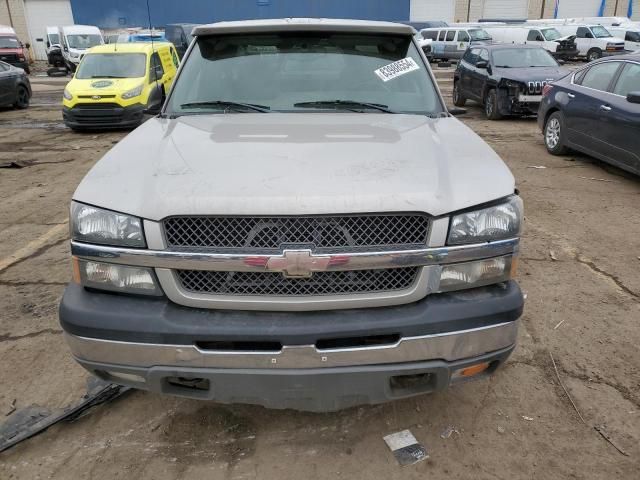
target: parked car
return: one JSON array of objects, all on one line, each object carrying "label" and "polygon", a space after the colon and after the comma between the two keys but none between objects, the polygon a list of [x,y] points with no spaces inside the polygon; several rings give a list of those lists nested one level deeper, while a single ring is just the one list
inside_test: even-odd
[{"label": "parked car", "polygon": [[165,34],[166,38],[169,42],[173,43],[180,59],[183,57],[193,39],[192,30],[199,24],[185,23],[179,23],[177,24],[170,24],[165,27]]},{"label": "parked car", "polygon": [[164,32],[155,30],[152,31],[148,30],[139,30],[108,34],[105,38],[105,44],[121,43],[144,42],[160,42],[167,41]]},{"label": "parked car", "polygon": [[584,58],[588,61],[593,61],[603,57],[625,54],[625,41],[612,35],[603,25],[588,25],[572,24],[570,25],[553,25],[561,34],[568,36],[576,36],[575,41],[579,50],[578,55],[579,58]]},{"label": "parked car", "polygon": [[547,150],[554,155],[561,155],[572,149],[594,157],[640,176],[640,53],[608,59],[600,60],[553,84],[546,86],[538,117],[538,123],[544,134],[544,139]]},{"label": "parked car", "polygon": [[432,41],[429,39],[424,39],[421,33],[415,31],[414,35],[414,39],[419,48],[423,51],[429,62],[433,62]]},{"label": "parked car", "polygon": [[73,73],[77,68],[88,49],[98,45],[104,44],[104,40],[100,31],[97,27],[84,25],[75,25],[71,26],[65,26],[59,27],[59,37],[61,44],[64,62],[68,70]]},{"label": "parked car", "polygon": [[484,377],[505,361],[514,347],[524,298],[513,279],[523,211],[511,172],[490,146],[447,111],[432,72],[413,41],[413,28],[395,23],[328,19],[285,19],[219,23],[195,28],[194,41],[161,112],[123,139],[93,167],[74,193],[71,209],[72,250],[75,280],[67,288],[60,307],[60,321],[75,360],[102,379],[153,391],[226,403],[239,402],[278,408],[324,411],[424,394],[467,379]]},{"label": "parked car", "polygon": [[608,31],[614,36],[618,38],[624,39],[625,43],[625,49],[632,52],[640,50],[640,27],[607,27]]},{"label": "parked car", "polygon": [[434,59],[439,60],[460,60],[470,45],[482,45],[490,43],[492,40],[490,36],[484,29],[476,27],[462,26],[452,27],[443,28],[429,28],[421,30],[422,38],[432,40],[431,47]]},{"label": "parked car", "polygon": [[28,44],[23,45],[16,35],[15,30],[11,27],[0,25],[0,61],[5,62],[22,69],[28,74],[30,71],[29,61]]},{"label": "parked car", "polygon": [[0,61],[0,106],[12,106],[19,109],[24,109],[28,107],[32,93],[32,91],[29,79],[24,70],[2,61]]},{"label": "parked car", "polygon": [[94,128],[119,127],[129,128],[137,126],[142,122],[145,109],[161,104],[172,85],[179,63],[176,51],[169,42],[161,43],[134,43],[103,45],[91,48],[85,55],[73,78],[66,86],[63,96],[63,118],[66,125],[75,130]]},{"label": "parked car", "polygon": [[453,102],[456,106],[463,107],[468,99],[483,103],[486,118],[496,121],[506,115],[535,115],[539,107],[545,85],[569,74],[569,70],[560,66],[547,50],[537,46],[519,45],[496,44],[492,45],[476,46],[470,48],[459,63],[454,74]]},{"label": "parked car", "polygon": [[553,27],[509,26],[488,26],[483,27],[495,42],[511,44],[532,45],[544,48],[556,58],[567,60],[576,57],[579,53],[574,36],[564,37],[558,30]]}]

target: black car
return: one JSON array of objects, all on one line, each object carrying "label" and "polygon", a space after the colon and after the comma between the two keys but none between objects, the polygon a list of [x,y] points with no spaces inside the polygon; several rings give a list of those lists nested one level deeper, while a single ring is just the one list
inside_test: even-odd
[{"label": "black car", "polygon": [[23,109],[28,107],[32,92],[30,82],[24,70],[4,62],[0,61],[0,106],[13,106],[16,108]]},{"label": "black car", "polygon": [[497,44],[472,46],[466,51],[458,65],[454,75],[453,101],[456,106],[463,107],[468,99],[474,100],[483,104],[486,117],[492,120],[497,120],[507,115],[535,115],[538,110],[544,86],[569,74],[569,70],[561,66],[548,51],[538,46]]},{"label": "black car", "polygon": [[545,88],[538,116],[538,123],[544,134],[544,140],[548,151],[556,156],[566,153],[569,148],[579,151],[636,174],[640,175],[640,54],[636,53],[593,62],[575,73]]},{"label": "black car", "polygon": [[193,37],[191,33],[194,27],[198,26],[200,24],[184,23],[177,23],[175,24],[169,24],[165,26],[165,36],[168,42],[173,43],[180,59],[183,57],[190,44]]}]

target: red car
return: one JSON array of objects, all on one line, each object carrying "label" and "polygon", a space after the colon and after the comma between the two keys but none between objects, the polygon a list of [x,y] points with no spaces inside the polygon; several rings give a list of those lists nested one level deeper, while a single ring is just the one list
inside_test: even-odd
[{"label": "red car", "polygon": [[30,73],[28,50],[29,45],[23,45],[17,37],[13,29],[9,27],[4,27],[0,26],[0,61],[2,61],[23,69],[26,73]]}]

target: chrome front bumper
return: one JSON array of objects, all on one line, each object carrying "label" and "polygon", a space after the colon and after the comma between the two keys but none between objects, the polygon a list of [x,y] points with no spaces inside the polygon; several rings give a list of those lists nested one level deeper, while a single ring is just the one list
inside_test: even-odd
[{"label": "chrome front bumper", "polygon": [[379,346],[336,349],[319,349],[314,345],[283,346],[280,351],[225,351],[203,350],[194,345],[177,345],[124,342],[83,337],[65,333],[65,337],[75,358],[81,363],[85,362],[143,368],[162,366],[198,368],[256,369],[306,369],[403,363],[433,360],[452,362],[481,355],[515,346],[519,321],[514,321],[474,329],[414,337],[406,337],[393,344]]}]

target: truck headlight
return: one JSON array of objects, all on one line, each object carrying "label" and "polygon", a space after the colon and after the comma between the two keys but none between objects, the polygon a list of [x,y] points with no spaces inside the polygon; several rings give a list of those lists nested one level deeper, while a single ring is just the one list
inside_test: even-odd
[{"label": "truck headlight", "polygon": [[70,216],[71,235],[73,240],[83,242],[117,246],[142,247],[146,246],[141,219],[131,216],[82,204],[77,202],[72,202]]},{"label": "truck headlight", "polygon": [[93,288],[103,290],[127,293],[159,296],[163,294],[157,283],[152,269],[141,267],[127,266],[107,263],[90,261],[74,258],[74,267],[79,275],[79,283],[85,287]]},{"label": "truck headlight", "polygon": [[516,237],[520,234],[523,211],[523,203],[519,196],[513,195],[504,203],[489,207],[456,215],[452,218],[447,245],[455,245],[486,242]]},{"label": "truck headlight", "polygon": [[80,54],[75,52],[70,52],[69,54],[70,58],[79,58],[80,56]]},{"label": "truck headlight", "polygon": [[473,288],[507,281],[515,275],[516,261],[515,257],[511,256],[503,256],[494,258],[457,264],[447,265],[442,268],[441,274],[439,292],[445,292]]},{"label": "truck headlight", "polygon": [[124,99],[128,99],[136,97],[140,95],[141,95],[144,85],[142,84],[132,89],[123,93],[121,97]]},{"label": "truck headlight", "polygon": [[73,99],[73,95],[65,88],[63,92],[63,96],[66,100],[70,100],[69,101]]}]

